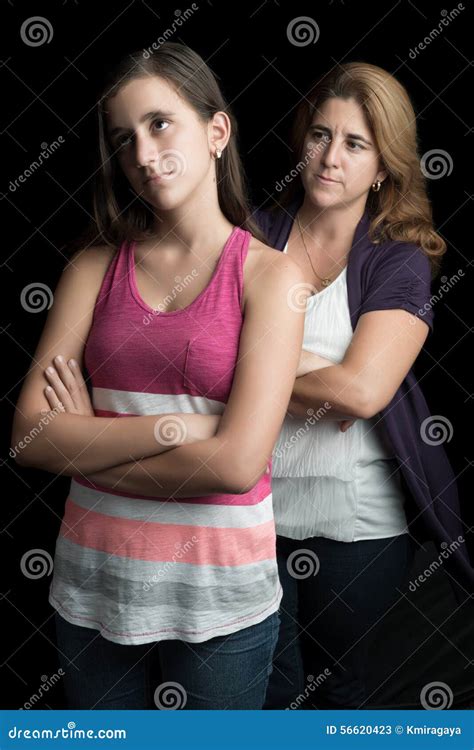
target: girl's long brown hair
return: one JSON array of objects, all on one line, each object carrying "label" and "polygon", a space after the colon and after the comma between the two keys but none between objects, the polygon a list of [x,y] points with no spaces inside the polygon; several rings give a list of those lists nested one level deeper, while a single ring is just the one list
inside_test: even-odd
[{"label": "girl's long brown hair", "polygon": [[[371,221],[369,233],[373,241],[398,240],[417,244],[430,259],[433,271],[437,270],[442,256],[446,251],[446,243],[434,229],[431,208],[427,193],[426,179],[421,170],[418,150],[415,113],[406,89],[395,77],[381,68],[367,63],[353,62],[338,66],[320,79],[310,90],[297,109],[291,137],[293,157],[297,161],[301,160],[305,137],[315,114],[328,98],[339,97],[345,99],[354,98],[362,108],[374,137],[383,167],[388,173],[378,192],[370,191],[367,206]],[[299,177],[290,184],[282,197],[285,204],[292,202],[303,189]]]},{"label": "girl's long brown hair", "polygon": [[245,175],[237,146],[237,124],[210,68],[196,52],[183,44],[167,42],[151,55],[144,56],[143,51],[134,52],[123,58],[107,75],[97,106],[99,137],[99,167],[95,176],[93,204],[94,220],[73,247],[102,243],[116,247],[124,240],[143,240],[151,235],[154,218],[152,208],[132,192],[128,181],[123,173],[107,136],[106,121],[106,102],[117,93],[121,87],[132,80],[149,76],[158,76],[170,83],[196,112],[203,122],[207,122],[217,111],[225,111],[231,120],[231,135],[220,159],[216,160],[216,176],[219,206],[228,221],[249,231],[260,240],[265,241],[264,236],[252,217],[247,195]]}]

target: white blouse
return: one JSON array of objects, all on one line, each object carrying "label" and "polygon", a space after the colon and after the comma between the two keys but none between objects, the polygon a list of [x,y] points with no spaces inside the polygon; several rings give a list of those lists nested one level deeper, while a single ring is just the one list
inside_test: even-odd
[{"label": "white blouse", "polygon": [[[388,537],[407,532],[404,505],[405,498],[397,462],[380,426],[380,415],[367,419],[359,419],[344,433],[340,433],[339,422],[319,419],[316,413],[301,420],[287,415],[285,419],[273,453],[272,470],[272,490],[277,534],[297,539],[321,536],[347,542]],[[347,295],[346,272],[345,268],[330,286],[308,298],[305,319],[303,348],[338,363],[342,360],[353,335]]]}]

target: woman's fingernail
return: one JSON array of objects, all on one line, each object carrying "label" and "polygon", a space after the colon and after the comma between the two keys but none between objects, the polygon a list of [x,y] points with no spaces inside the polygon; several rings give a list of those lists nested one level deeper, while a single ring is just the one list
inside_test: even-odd
[{"label": "woman's fingernail", "polygon": [[55,357],[56,361],[63,363],[63,359],[62,355],[58,355]]},{"label": "woman's fingernail", "polygon": [[53,367],[48,367],[46,371],[50,374],[54,374],[55,371]]},{"label": "woman's fingernail", "polygon": [[49,392],[50,391],[53,389],[49,386],[47,386],[45,390]]},{"label": "woman's fingernail", "polygon": [[73,367],[77,364],[76,363],[74,359],[70,359],[68,363],[68,364]]}]

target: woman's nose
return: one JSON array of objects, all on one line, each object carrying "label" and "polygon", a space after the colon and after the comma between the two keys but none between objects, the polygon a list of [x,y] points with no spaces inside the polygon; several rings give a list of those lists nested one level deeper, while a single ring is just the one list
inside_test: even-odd
[{"label": "woman's nose", "polygon": [[340,156],[340,146],[335,140],[331,140],[327,145],[323,151],[322,156],[322,160],[325,166],[329,167],[332,166],[339,166]]}]

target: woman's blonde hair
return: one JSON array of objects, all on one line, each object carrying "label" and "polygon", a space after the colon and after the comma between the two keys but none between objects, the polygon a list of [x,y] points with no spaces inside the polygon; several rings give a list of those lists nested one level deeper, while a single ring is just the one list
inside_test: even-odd
[{"label": "woman's blonde hair", "polygon": [[[416,243],[430,259],[433,272],[438,269],[441,258],[446,251],[446,243],[434,229],[430,202],[427,193],[426,180],[421,170],[418,150],[415,113],[406,89],[396,78],[382,68],[364,62],[353,62],[337,66],[314,85],[298,107],[292,132],[292,151],[298,162],[302,157],[303,145],[314,115],[329,98],[355,99],[364,112],[376,143],[382,167],[388,173],[378,192],[370,191],[367,206],[371,221],[369,233],[373,241],[379,242],[388,239]],[[301,182],[294,180],[285,198],[289,201],[293,200],[297,191],[301,191]]]}]

